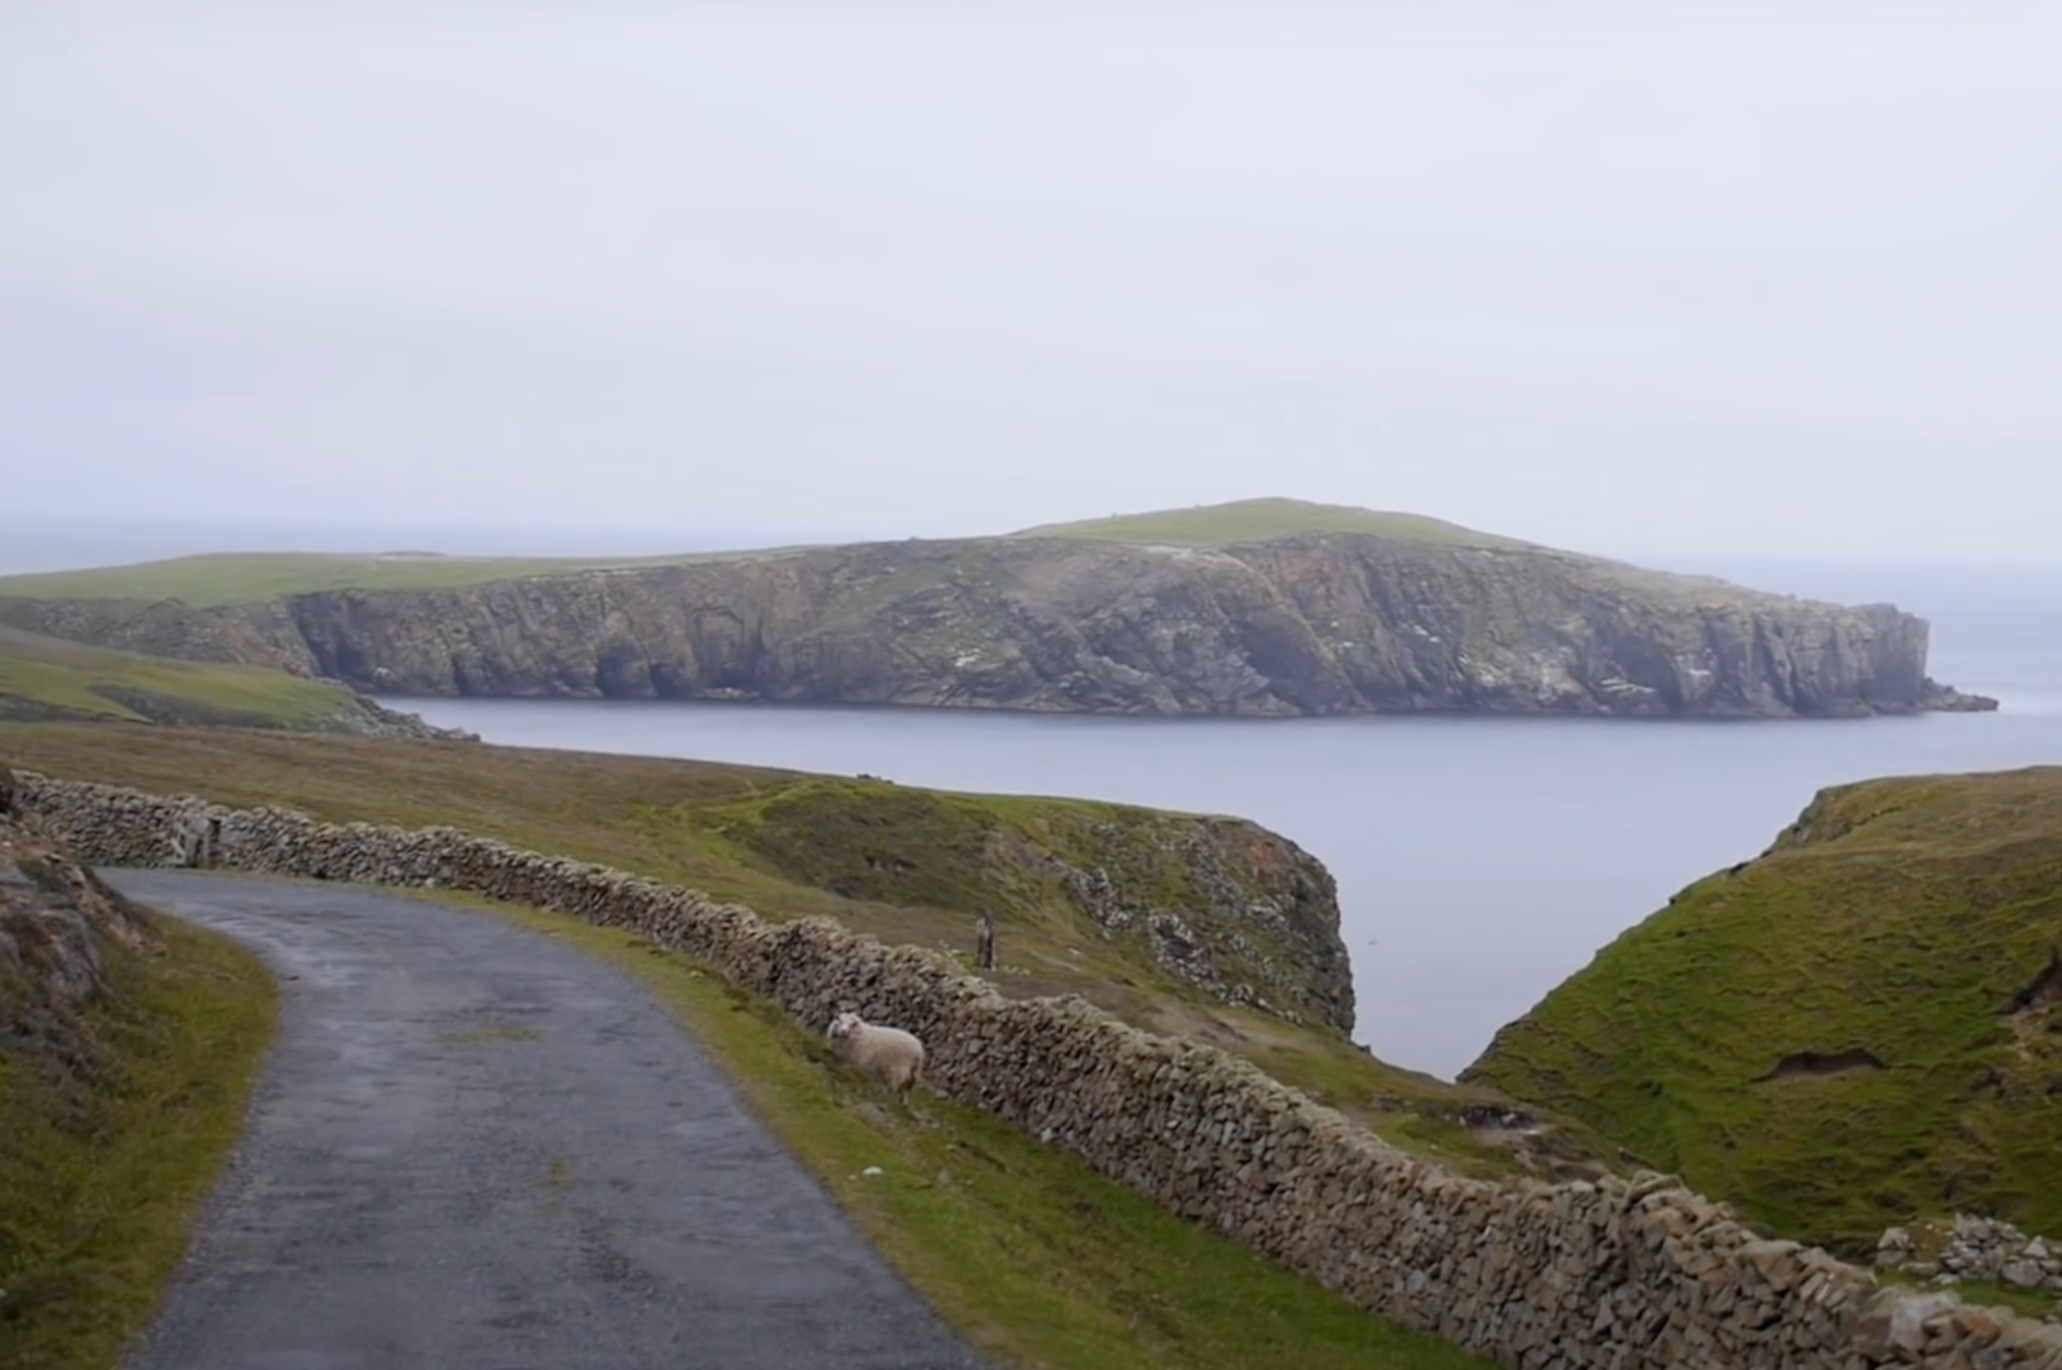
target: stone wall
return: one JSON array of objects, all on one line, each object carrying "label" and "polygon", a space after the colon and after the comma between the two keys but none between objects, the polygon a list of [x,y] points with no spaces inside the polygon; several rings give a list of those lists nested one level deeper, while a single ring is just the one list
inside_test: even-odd
[{"label": "stone wall", "polygon": [[1877,1268],[1900,1271],[1912,1277],[1950,1286],[1965,1279],[1993,1282],[2024,1291],[2044,1291],[2057,1295],[2056,1312],[2048,1321],[2062,1321],[2062,1244],[2037,1236],[2031,1237],[2010,1223],[1973,1214],[1955,1214],[1949,1223],[1889,1228],[1878,1243]]},{"label": "stone wall", "polygon": [[886,946],[823,918],[771,924],[743,907],[603,867],[530,853],[454,830],[323,824],[289,809],[240,810],[22,774],[22,797],[89,862],[120,867],[208,861],[226,868],[369,884],[457,889],[627,928],[709,965],[819,1032],[840,1007],[915,1030],[928,1043],[932,1089],[1015,1122],[1109,1177],[1404,1326],[1434,1333],[1511,1368],[1549,1370],[1579,1367],[1982,1367],[2062,1370],[2062,1330],[1961,1304],[1952,1294],[1879,1289],[1871,1272],[1794,1243],[1761,1239],[1725,1209],[1662,1175],[1554,1185],[1462,1178],[1389,1146],[1243,1061],[1206,1046],[1145,1034],[1072,997],[1013,1002],[928,949]]}]

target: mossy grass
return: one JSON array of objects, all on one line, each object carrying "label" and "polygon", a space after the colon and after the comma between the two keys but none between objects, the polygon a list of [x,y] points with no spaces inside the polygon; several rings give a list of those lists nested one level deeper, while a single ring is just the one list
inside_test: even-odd
[{"label": "mossy grass", "polygon": [[324,719],[349,717],[362,711],[354,696],[345,688],[262,667],[189,662],[57,640],[0,626],[0,712],[33,710],[132,721],[178,721],[264,727],[308,727]]},{"label": "mossy grass", "polygon": [[950,1326],[1000,1365],[1125,1370],[1144,1365],[1200,1370],[1238,1370],[1263,1365],[1433,1370],[1486,1364],[1439,1340],[1389,1327],[1311,1280],[1294,1275],[1096,1175],[1077,1160],[1000,1120],[920,1090],[905,1108],[848,1067],[768,1001],[630,934],[560,915],[446,894],[439,900],[493,913],[615,965],[638,980],[710,1054],[751,1110],[812,1173],[884,1256]]},{"label": "mossy grass", "polygon": [[1760,859],[1694,883],[1502,1031],[1463,1077],[1574,1115],[1777,1232],[1866,1258],[1883,1228],[1929,1213],[1966,1211],[2004,1218],[2031,1232],[2062,1233],[2062,945],[2062,767],[1985,774],[1891,778],[1827,789]]},{"label": "mossy grass", "polygon": [[1185,509],[1170,509],[1032,527],[1011,535],[1018,538],[1055,538],[1175,546],[1217,547],[1310,534],[1338,533],[1371,535],[1400,540],[1484,548],[1522,549],[1536,545],[1483,532],[1427,516],[1281,498],[1259,498]]},{"label": "mossy grass", "polygon": [[248,1098],[272,1031],[276,989],[263,965],[225,937],[162,917],[148,918],[161,946],[144,952],[107,947],[108,985],[84,1010],[84,1021],[113,1064],[104,1070],[44,1069],[23,1050],[0,1050],[0,1291],[0,1370],[108,1370],[151,1316],[187,1244],[201,1205],[243,1124]]},{"label": "mossy grass", "polygon": [[[1109,868],[1127,884],[1196,918],[1198,895],[1172,851],[1183,824],[1205,821],[1257,836],[1231,819],[1202,819],[1091,801],[946,793],[863,779],[690,761],[468,744],[109,725],[0,724],[0,756],[55,776],[191,794],[242,807],[279,802],[328,819],[419,826],[442,824],[703,889],[779,919],[822,913],[886,941],[940,948],[971,961],[974,914],[987,908],[999,924],[1000,990],[1015,997],[1072,992],[1146,1030],[1200,1039],[1248,1059],[1397,1144],[1460,1168],[1499,1174],[1523,1168],[1507,1144],[1479,1136],[1455,1121],[1465,1107],[1506,1101],[1491,1088],[1451,1084],[1380,1062],[1334,1032],[1228,1006],[1169,975],[1138,936],[1105,937],[1074,905],[1040,854]],[[1548,1167],[1593,1170],[1612,1155],[1595,1130],[1557,1118],[1550,1140],[1532,1150]]]}]

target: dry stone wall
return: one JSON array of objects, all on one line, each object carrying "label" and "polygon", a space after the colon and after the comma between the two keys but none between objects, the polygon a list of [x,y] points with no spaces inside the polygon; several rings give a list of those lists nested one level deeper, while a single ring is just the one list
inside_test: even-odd
[{"label": "dry stone wall", "polygon": [[1662,1175],[1564,1184],[1499,1183],[1455,1175],[1387,1145],[1243,1061],[1206,1046],[1145,1034],[1074,998],[1011,1001],[934,951],[884,945],[822,917],[772,924],[742,906],[595,865],[531,853],[458,831],[327,824],[286,808],[239,809],[22,774],[22,798],[88,862],[113,866],[193,864],[369,884],[457,889],[627,928],[707,964],[820,1032],[839,1008],[910,1028],[927,1041],[931,1088],[1015,1122],[1109,1177],[1404,1326],[1431,1332],[1516,1370],[1659,1367],[1935,1367],[2062,1370],[2062,1330],[1961,1303],[1951,1294],[1878,1288],[1873,1274],[1813,1248],[1760,1238],[1727,1210]]}]

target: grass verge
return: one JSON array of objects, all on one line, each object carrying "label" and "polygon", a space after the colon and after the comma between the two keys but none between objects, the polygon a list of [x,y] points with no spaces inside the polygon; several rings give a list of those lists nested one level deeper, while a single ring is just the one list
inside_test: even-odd
[{"label": "grass verge", "polygon": [[954,1329],[988,1356],[1023,1370],[1130,1370],[1147,1365],[1177,1370],[1241,1370],[1260,1365],[1298,1366],[1310,1370],[1442,1370],[1486,1364],[1443,1342],[1387,1326],[1306,1278],[1292,1274],[1102,1178],[1068,1155],[1040,1144],[1003,1120],[921,1093],[907,1111],[870,1086],[773,1005],[640,938],[561,915],[446,894],[433,898],[514,921],[627,971],[703,1046],[755,1114],[812,1173],[881,1253]]},{"label": "grass verge", "polygon": [[25,1060],[0,1053],[0,1287],[0,1370],[108,1370],[155,1310],[208,1191],[244,1122],[246,1104],[272,1030],[276,987],[256,958],[220,935],[154,915],[160,950],[144,953],[108,947],[109,982],[85,1009],[85,1021],[118,1063],[111,1072],[40,1072]]}]

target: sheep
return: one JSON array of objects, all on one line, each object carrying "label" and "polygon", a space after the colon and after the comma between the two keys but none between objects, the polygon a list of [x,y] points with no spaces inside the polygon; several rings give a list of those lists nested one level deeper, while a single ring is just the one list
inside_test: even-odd
[{"label": "sheep", "polygon": [[906,1105],[910,1090],[919,1080],[925,1057],[924,1047],[916,1036],[903,1029],[866,1022],[857,1012],[845,1011],[837,1014],[829,1025],[827,1037],[833,1048],[857,1068],[881,1081]]}]

